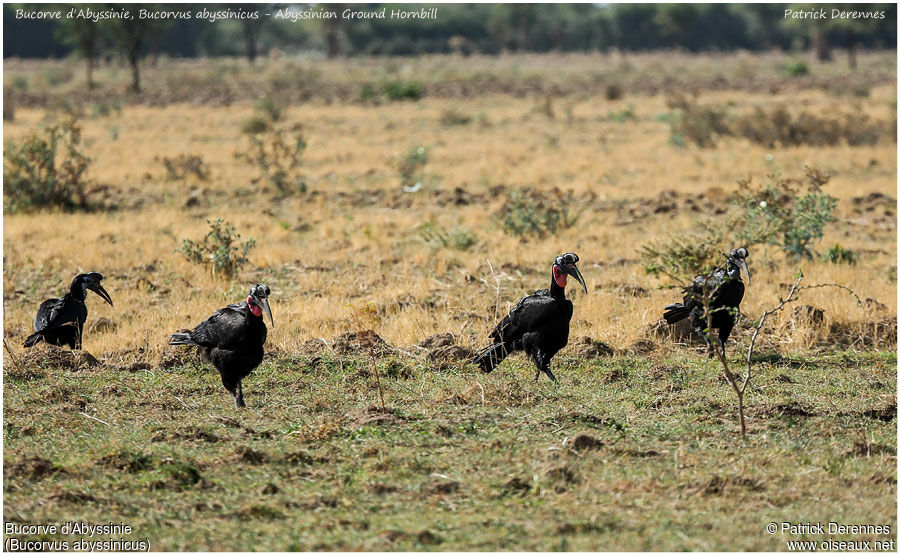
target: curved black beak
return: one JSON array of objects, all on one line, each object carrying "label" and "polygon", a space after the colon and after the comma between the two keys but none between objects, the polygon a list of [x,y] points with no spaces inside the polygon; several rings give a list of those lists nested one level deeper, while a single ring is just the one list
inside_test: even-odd
[{"label": "curved black beak", "polygon": [[261,297],[253,296],[254,301],[265,313],[269,318],[273,328],[274,328],[274,322],[268,300],[266,297]]},{"label": "curved black beak", "polygon": [[747,281],[749,286],[751,280],[750,277],[750,273],[747,265],[744,258],[736,258],[735,261],[739,268],[745,272],[747,276]]},{"label": "curved black beak", "polygon": [[87,288],[95,292],[99,296],[106,302],[112,306],[114,306],[112,300],[107,292],[100,283],[94,283],[88,284]]},{"label": "curved black beak", "polygon": [[570,264],[563,267],[565,269],[566,273],[574,277],[582,286],[585,293],[588,292],[583,278],[581,274],[576,265]]}]

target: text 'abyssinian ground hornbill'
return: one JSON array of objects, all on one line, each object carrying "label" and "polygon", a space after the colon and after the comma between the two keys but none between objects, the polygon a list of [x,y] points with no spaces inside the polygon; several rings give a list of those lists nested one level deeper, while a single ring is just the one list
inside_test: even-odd
[{"label": "text 'abyssinian ground hornbill'", "polygon": [[88,290],[93,291],[112,306],[113,302],[107,292],[101,284],[103,277],[100,273],[91,272],[77,275],[71,283],[69,291],[62,298],[45,300],[39,307],[33,325],[34,332],[24,341],[24,347],[30,347],[42,341],[59,346],[67,346],[73,349],[81,349],[83,328],[88,314],[85,302]]},{"label": "text 'abyssinian ground hornbill'", "polygon": [[267,335],[267,329],[262,317],[264,311],[274,327],[274,323],[268,301],[270,290],[267,285],[257,284],[252,287],[246,301],[228,306],[219,310],[192,330],[186,330],[172,335],[169,344],[198,346],[204,359],[212,363],[219,372],[224,386],[233,396],[237,407],[244,407],[241,380],[261,363],[263,356],[263,348]]},{"label": "text 'abyssinian ground hornbill'", "polygon": [[[725,266],[716,269],[711,274],[696,276],[690,286],[684,288],[685,295],[682,302],[665,306],[664,319],[671,325],[689,316],[692,328],[705,339],[710,357],[715,353],[706,330],[718,329],[718,345],[725,357],[725,344],[737,320],[739,306],[742,300],[745,288],[740,275],[742,269],[747,275],[749,285],[750,274],[745,260],[749,254],[746,248],[736,248],[729,253]],[[705,308],[704,300],[708,301],[709,319],[704,318]]]},{"label": "text 'abyssinian ground hornbill'", "polygon": [[484,372],[490,372],[513,351],[523,350],[534,363],[537,369],[535,377],[536,382],[542,372],[546,373],[552,381],[557,381],[550,369],[550,359],[561,349],[567,345],[570,321],[573,313],[573,303],[564,296],[568,275],[573,276],[582,286],[586,294],[587,290],[582,276],[576,265],[580,257],[572,252],[557,256],[552,267],[551,288],[539,290],[531,295],[522,298],[489,335],[494,342],[477,353],[473,361],[481,367]]}]

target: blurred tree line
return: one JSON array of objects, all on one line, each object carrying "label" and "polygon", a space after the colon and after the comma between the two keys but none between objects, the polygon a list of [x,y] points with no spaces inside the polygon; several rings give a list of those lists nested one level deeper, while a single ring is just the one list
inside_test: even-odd
[{"label": "blurred tree line", "polygon": [[[43,58],[64,56],[74,52],[90,60],[102,56],[119,56],[129,61],[135,56],[164,54],[175,57],[221,56],[246,56],[251,59],[276,48],[288,53],[318,51],[330,56],[385,55],[413,55],[427,53],[497,54],[503,51],[560,52],[617,49],[631,51],[677,48],[693,51],[763,50],[776,48],[786,50],[812,49],[822,61],[830,58],[830,49],[838,46],[854,53],[857,48],[897,48],[896,4],[471,4],[423,5],[437,8],[437,19],[370,19],[350,21],[339,17],[344,9],[372,11],[383,6],[408,11],[423,7],[415,4],[142,4],[54,5],[66,12],[74,6],[99,10],[120,7],[136,12],[142,7],[149,10],[259,10],[259,20],[146,20],[137,23],[76,21],[16,20],[15,9],[43,10],[54,9],[52,4],[4,4],[4,57]],[[785,18],[785,9],[871,11],[884,11],[884,19],[832,19],[818,20]],[[326,10],[336,12],[339,18],[290,21],[262,15],[280,10]]]}]

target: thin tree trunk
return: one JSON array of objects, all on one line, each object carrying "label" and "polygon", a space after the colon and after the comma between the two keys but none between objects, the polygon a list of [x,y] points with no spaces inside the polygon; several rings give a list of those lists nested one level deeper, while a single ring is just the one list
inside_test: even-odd
[{"label": "thin tree trunk", "polygon": [[93,80],[93,76],[94,62],[93,56],[86,56],[86,74],[87,86],[89,90],[93,90],[95,88],[95,84]]},{"label": "thin tree trunk", "polygon": [[132,71],[132,80],[131,91],[137,94],[141,92],[140,82],[139,63],[139,57],[133,54],[130,58],[130,63]]}]

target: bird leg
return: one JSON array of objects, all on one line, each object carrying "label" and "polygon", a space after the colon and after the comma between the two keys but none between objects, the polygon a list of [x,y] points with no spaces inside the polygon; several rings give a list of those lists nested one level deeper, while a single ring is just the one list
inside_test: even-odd
[{"label": "bird leg", "polygon": [[533,381],[537,382],[543,370],[544,364],[543,357],[540,352],[536,352],[531,357],[534,364],[536,368],[536,373]]},{"label": "bird leg", "polygon": [[550,367],[549,363],[547,363],[544,368],[543,370],[549,377],[554,383],[559,383],[550,369]]},{"label": "bird leg", "polygon": [[238,381],[235,391],[235,403],[238,408],[246,407],[245,403],[243,398],[242,385],[241,381]]},{"label": "bird leg", "polygon": [[719,337],[717,341],[718,341],[718,346],[721,350],[721,352],[724,359],[726,355],[725,350],[725,344],[721,337]]}]

